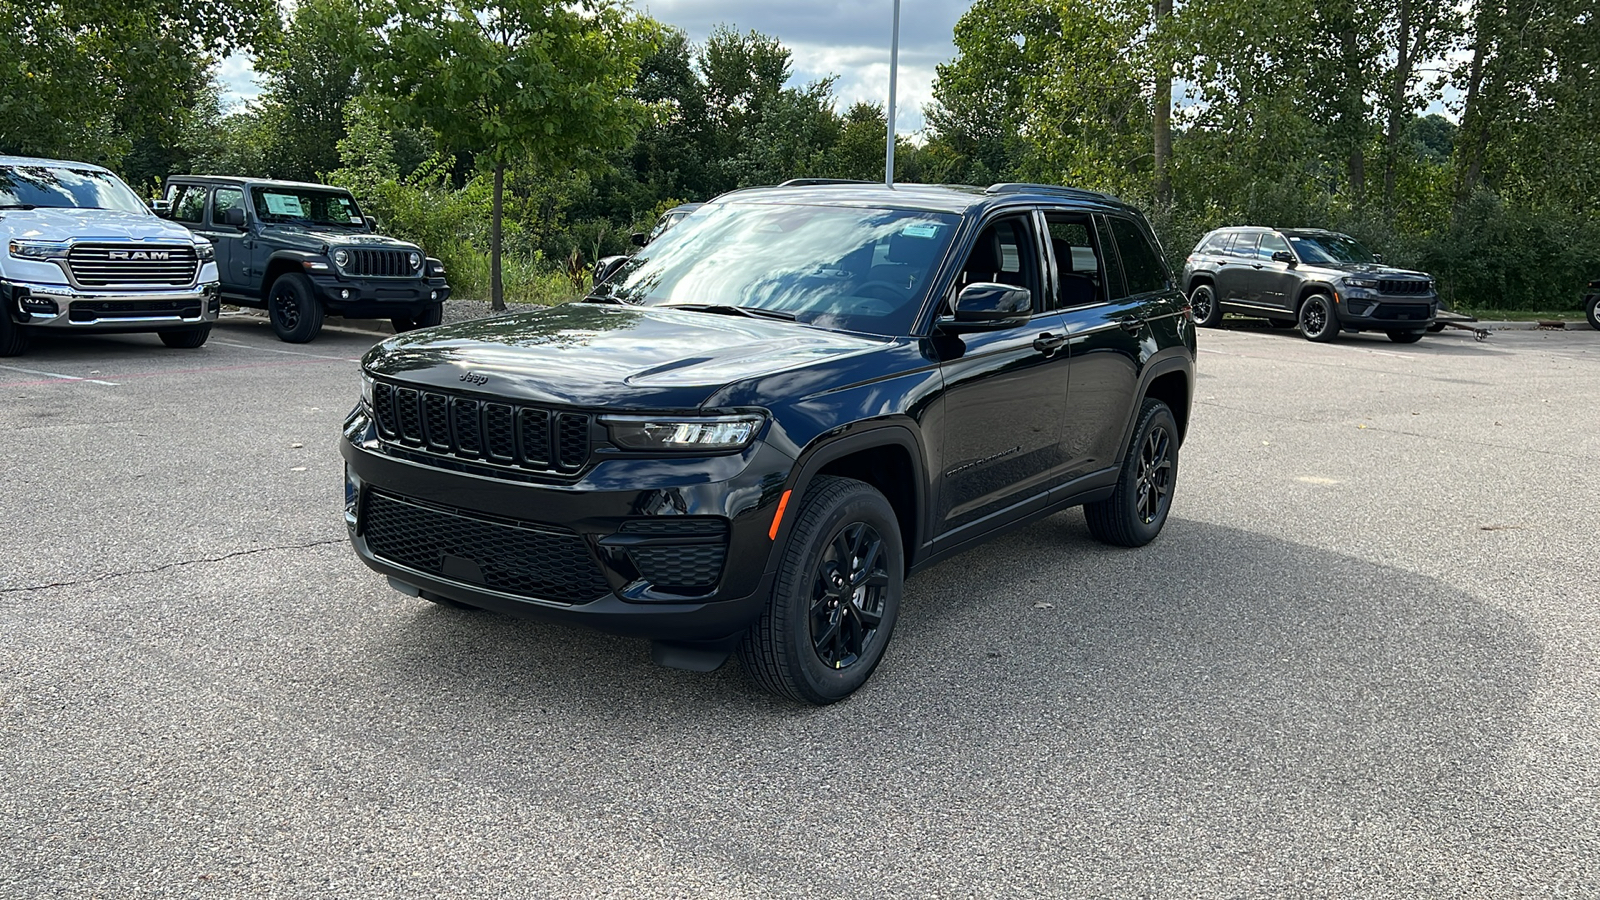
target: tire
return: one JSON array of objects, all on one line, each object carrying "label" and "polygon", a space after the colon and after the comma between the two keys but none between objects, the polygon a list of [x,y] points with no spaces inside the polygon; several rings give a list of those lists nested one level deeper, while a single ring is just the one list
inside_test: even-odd
[{"label": "tire", "polygon": [[1208,283],[1202,283],[1194,286],[1190,293],[1189,299],[1195,323],[1203,327],[1216,327],[1224,316],[1216,299],[1214,286]]},{"label": "tire", "polygon": [[1147,398],[1141,406],[1139,422],[1122,464],[1118,481],[1110,499],[1084,505],[1085,518],[1092,536],[1103,543],[1124,547],[1138,547],[1149,543],[1160,533],[1169,513],[1178,465],[1178,429],[1170,409],[1161,401]]},{"label": "tire", "polygon": [[314,339],[322,327],[325,313],[321,303],[317,301],[309,281],[305,276],[297,273],[281,275],[272,285],[268,297],[268,315],[274,333],[283,341],[291,343],[305,343]]},{"label": "tire", "polygon": [[414,317],[394,317],[389,320],[396,333],[414,330],[420,328],[438,326],[442,320],[442,304],[434,304],[426,309],[421,315]]},{"label": "tire", "polygon": [[1600,330],[1600,293],[1589,295],[1586,299],[1586,318],[1593,329]]},{"label": "tire", "polygon": [[30,336],[27,330],[13,321],[5,310],[0,309],[0,357],[12,357],[21,355],[27,351]]},{"label": "tire", "polygon": [[[844,699],[864,683],[881,660],[896,621],[904,580],[904,552],[896,513],[882,494],[867,484],[853,479],[818,476],[807,490],[794,519],[776,583],[766,608],[744,637],[738,650],[741,662],[754,681],[776,695],[821,706]],[[854,584],[853,592],[839,589]]]},{"label": "tire", "polygon": [[208,339],[211,329],[211,324],[179,329],[170,329],[159,331],[158,335],[164,345],[170,348],[183,349],[194,349],[203,346]]},{"label": "tire", "polygon": [[1421,340],[1427,332],[1424,330],[1418,330],[1414,331],[1388,331],[1387,334],[1390,340],[1396,343],[1406,344],[1415,343]]},{"label": "tire", "polygon": [[1335,310],[1330,296],[1322,293],[1310,294],[1302,303],[1298,315],[1298,323],[1303,335],[1309,340],[1315,342],[1331,342],[1338,336],[1339,327]]}]

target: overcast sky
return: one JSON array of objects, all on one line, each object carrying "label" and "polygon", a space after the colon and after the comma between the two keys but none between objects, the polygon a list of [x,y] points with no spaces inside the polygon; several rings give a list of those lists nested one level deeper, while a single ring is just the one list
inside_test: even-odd
[{"label": "overcast sky", "polygon": [[[754,30],[776,38],[792,51],[794,84],[802,84],[832,75],[837,76],[835,91],[841,113],[858,99],[883,105],[887,100],[893,0],[750,2],[731,0],[635,0],[635,7],[658,20],[684,30],[692,41],[703,42],[715,26],[723,23],[742,32]],[[935,65],[955,57],[952,35],[955,23],[971,4],[971,0],[903,0],[901,16],[898,131],[909,134],[923,127],[922,107],[931,102]],[[247,56],[224,59],[218,73],[229,101],[252,101],[260,92]]]}]

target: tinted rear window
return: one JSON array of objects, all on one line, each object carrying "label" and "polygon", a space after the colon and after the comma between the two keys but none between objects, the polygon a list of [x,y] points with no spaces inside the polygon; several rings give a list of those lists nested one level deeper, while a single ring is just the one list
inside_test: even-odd
[{"label": "tinted rear window", "polygon": [[1110,223],[1123,265],[1129,296],[1161,290],[1166,287],[1169,279],[1164,265],[1141,230],[1131,221],[1119,218],[1111,218]]}]

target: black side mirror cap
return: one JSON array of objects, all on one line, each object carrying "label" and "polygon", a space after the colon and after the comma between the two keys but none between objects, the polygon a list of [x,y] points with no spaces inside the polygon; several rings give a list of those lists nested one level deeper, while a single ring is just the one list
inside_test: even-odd
[{"label": "black side mirror cap", "polygon": [[152,213],[158,217],[165,219],[171,217],[171,202],[165,199],[156,199],[149,202],[149,207]]},{"label": "black side mirror cap", "polygon": [[630,257],[623,255],[604,257],[597,261],[595,265],[593,283],[598,286],[603,283],[621,267]]},{"label": "black side mirror cap", "polygon": [[1025,325],[1032,313],[1032,298],[1030,289],[999,283],[979,282],[964,286],[956,297],[953,315],[939,320],[937,324],[942,331],[953,334],[963,332],[997,330]]},{"label": "black side mirror cap", "polygon": [[1290,251],[1280,250],[1273,253],[1271,258],[1274,261],[1293,265],[1297,262],[1294,256]]},{"label": "black side mirror cap", "polygon": [[377,220],[372,216],[368,215],[363,217],[363,220],[368,229],[374,232],[376,232],[378,228]]},{"label": "black side mirror cap", "polygon": [[640,247],[646,246],[648,242],[648,235],[644,232],[635,232],[630,235],[630,241],[633,246]]},{"label": "black side mirror cap", "polygon": [[246,214],[244,209],[240,207],[233,207],[224,211],[223,216],[223,224],[233,227],[240,228],[244,227],[246,220]]},{"label": "black side mirror cap", "polygon": [[1374,261],[1381,264],[1384,260],[1383,254],[1379,253],[1373,253],[1373,257]]}]

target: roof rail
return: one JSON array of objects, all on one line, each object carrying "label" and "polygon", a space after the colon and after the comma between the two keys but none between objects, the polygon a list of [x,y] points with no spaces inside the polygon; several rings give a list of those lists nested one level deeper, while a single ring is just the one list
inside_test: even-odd
[{"label": "roof rail", "polygon": [[778,187],[794,187],[848,184],[880,184],[881,182],[850,179],[822,178],[794,178],[780,183]]},{"label": "roof rail", "polygon": [[1112,195],[1096,191],[1052,185],[1033,183],[1008,182],[993,184],[986,189],[986,194],[1043,193],[1121,203],[1119,199]]}]

